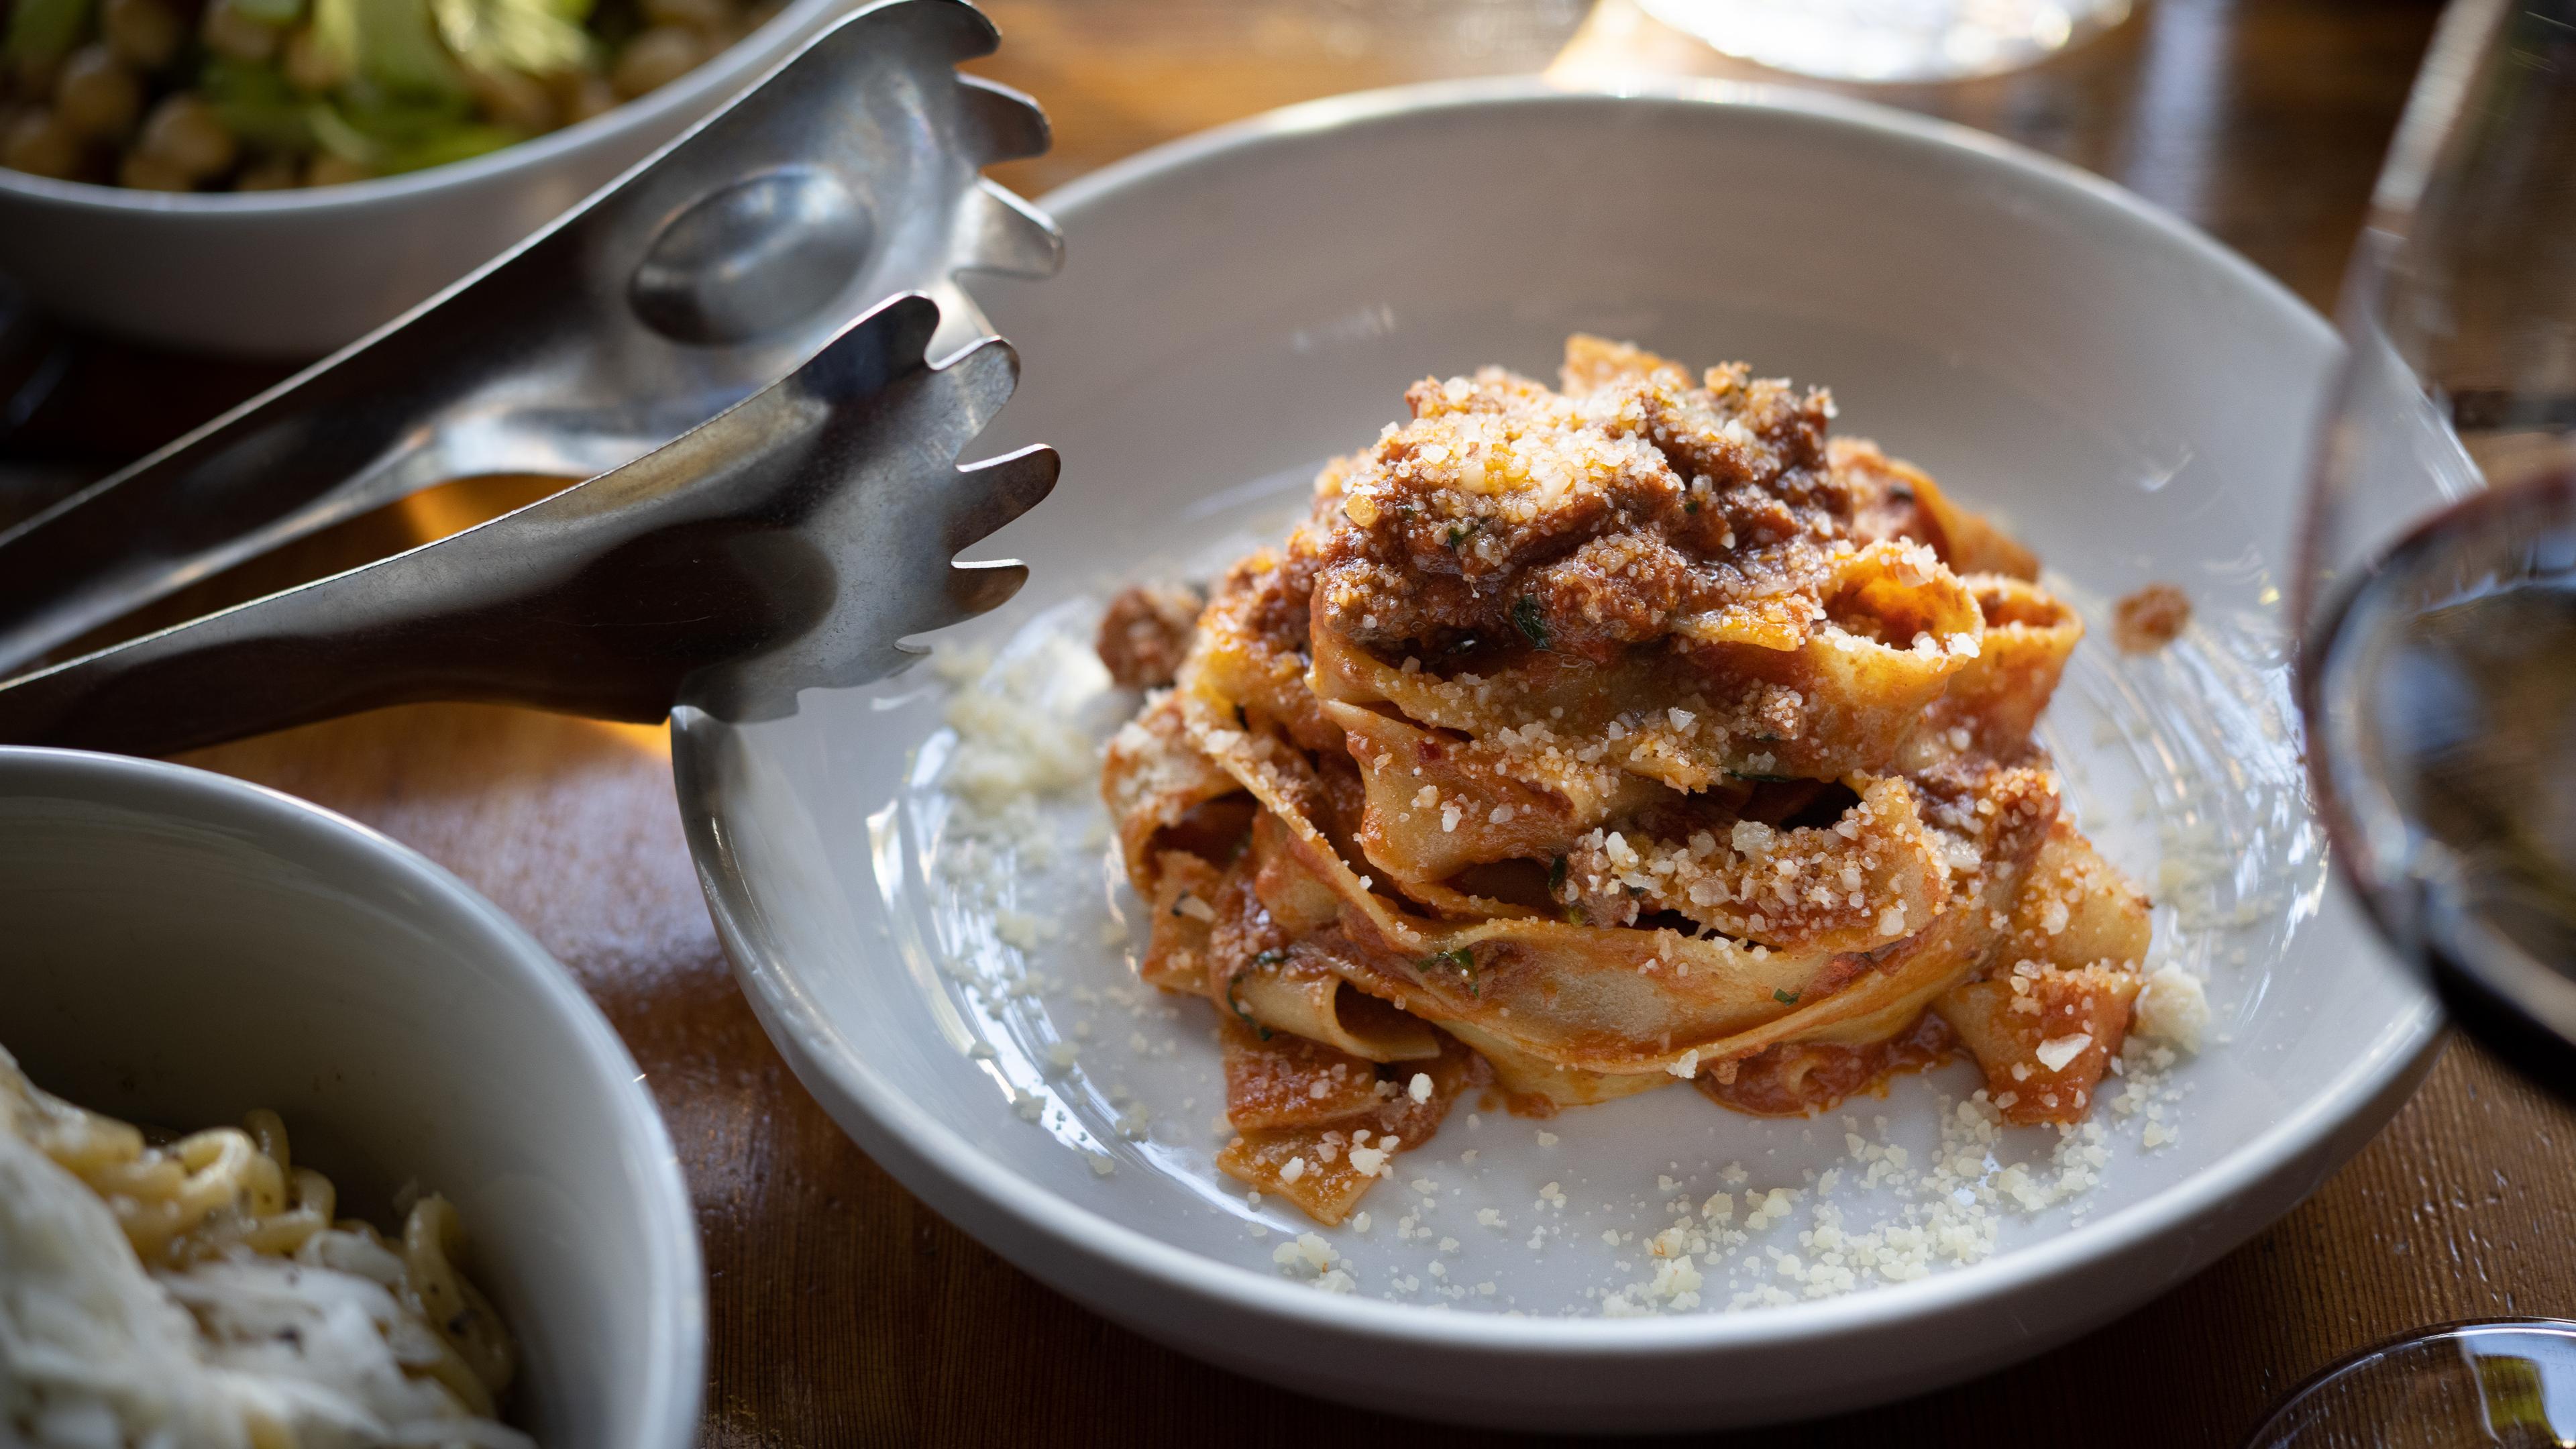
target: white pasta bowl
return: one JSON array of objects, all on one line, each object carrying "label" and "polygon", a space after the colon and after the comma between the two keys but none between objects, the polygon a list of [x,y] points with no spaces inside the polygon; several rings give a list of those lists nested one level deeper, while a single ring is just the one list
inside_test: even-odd
[{"label": "white pasta bowl", "polygon": [[[2428,1062],[2437,1018],[2330,884],[2298,762],[2280,614],[2302,456],[2336,345],[2316,315],[2234,255],[2102,181],[1979,135],[1856,104],[1708,86],[1607,97],[1502,80],[1324,101],[1159,149],[1048,197],[1069,257],[1058,279],[975,288],[1024,359],[1024,388],[977,452],[1047,441],[1063,451],[1061,487],[991,547],[1027,558],[1033,582],[1006,611],[939,641],[974,694],[920,671],[859,691],[807,694],[796,717],[737,728],[684,712],[676,752],[682,799],[718,926],[770,1034],[830,1113],[913,1191],[1029,1272],[1138,1331],[1236,1370],[1379,1409],[1514,1428],[1646,1429],[1754,1423],[1851,1408],[1955,1381],[2056,1345],[2171,1288],[2290,1209],[2385,1123]],[[1464,1104],[1364,1202],[1375,1223],[1323,1231],[1213,1171],[1223,1093],[1206,1005],[1158,1001],[1132,983],[1136,904],[1102,867],[1105,826],[1084,755],[1133,706],[1080,661],[1097,609],[1125,579],[1208,575],[1253,542],[1277,541],[1320,461],[1373,439],[1413,380],[1499,362],[1545,377],[1574,329],[1624,337],[1697,365],[1733,360],[1835,389],[1842,433],[1876,437],[2037,548],[2054,588],[2093,623],[2044,726],[2083,828],[2157,896],[2158,957],[2206,977],[2215,1016],[2205,1048],[2100,1122],[2099,1158],[2045,1136],[1940,1145],[1977,1073],[1961,1062],[1811,1121],[1752,1120],[1667,1090],[1534,1123]],[[1660,1286],[1650,1240],[1720,1190],[1738,1214],[1778,1187],[1786,1217]],[[1020,782],[1065,789],[967,807],[943,783],[962,751],[1017,733],[1038,746],[1073,743]],[[2137,659],[2109,647],[2109,601],[2153,581],[2181,585],[2198,611],[2179,643]],[[1947,1202],[1961,1206],[1935,1243],[1898,1232]],[[1358,1291],[1330,1295],[1308,1281],[1329,1261]]]},{"label": "white pasta bowl", "polygon": [[341,1189],[343,1209],[392,1227],[388,1204],[406,1184],[445,1194],[463,1214],[476,1280],[490,1292],[521,1347],[513,1418],[551,1449],[678,1449],[694,1441],[704,1359],[704,1290],[694,1222],[670,1141],[632,1058],[568,973],[498,909],[423,857],[343,818],[265,789],[175,765],[64,751],[0,748],[0,1038],[41,1088],[126,1120],[179,1130],[238,1123],[254,1107],[281,1113],[298,1162],[320,1168]]}]

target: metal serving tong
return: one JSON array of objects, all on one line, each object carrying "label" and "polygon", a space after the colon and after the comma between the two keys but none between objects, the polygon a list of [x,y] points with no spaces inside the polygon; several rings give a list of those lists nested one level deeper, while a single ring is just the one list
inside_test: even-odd
[{"label": "metal serving tong", "polygon": [[530,239],[395,323],[0,537],[0,672],[21,667],[99,625],[280,544],[451,478],[492,473],[598,474],[564,492],[447,539],[0,684],[0,739],[159,754],[384,704],[443,698],[513,702],[609,718],[654,721],[682,702],[731,720],[790,713],[797,687],[854,685],[901,667],[903,638],[994,608],[1025,578],[1018,564],[956,565],[951,556],[1033,506],[1053,487],[1057,460],[1041,447],[961,470],[954,460],[1014,390],[1018,362],[954,282],[961,269],[1049,275],[1062,250],[1052,225],[977,173],[983,165],[1044,150],[1045,120],[1026,98],[952,69],[997,45],[991,24],[962,0],[884,0],[826,30],[757,87]]}]

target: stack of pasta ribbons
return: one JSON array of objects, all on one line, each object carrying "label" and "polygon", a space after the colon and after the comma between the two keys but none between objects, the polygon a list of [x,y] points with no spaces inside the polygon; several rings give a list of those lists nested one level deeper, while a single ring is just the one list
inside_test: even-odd
[{"label": "stack of pasta ribbons", "polygon": [[1134,888],[1152,907],[1145,979],[1216,1002],[1224,1025],[1231,1141],[1223,1169],[1337,1223],[1399,1152],[1422,1145],[1461,1092],[1486,1089],[1537,1115],[1688,1081],[1723,1106],[1771,1116],[1808,1113],[1963,1046],[1986,1073],[1990,1103],[2013,1123],[2078,1121],[2121,1044],[2148,944],[2148,903],[2065,819],[2058,778],[2031,734],[2083,629],[2073,612],[2038,586],[2033,555],[1870,442],[1830,439],[1831,398],[1728,365],[1697,376],[1641,349],[1575,336],[1557,390],[1495,368],[1410,389],[1410,418],[1318,477],[1313,515],[1279,547],[1242,558],[1199,600],[1162,587],[1123,596],[1103,627],[1103,655],[1124,681],[1153,688],[1109,749],[1103,782]]}]

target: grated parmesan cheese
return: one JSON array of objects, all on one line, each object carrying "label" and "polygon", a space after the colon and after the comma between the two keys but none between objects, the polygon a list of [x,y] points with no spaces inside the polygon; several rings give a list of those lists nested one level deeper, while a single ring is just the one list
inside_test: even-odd
[{"label": "grated parmesan cheese", "polygon": [[2168,1043],[2190,1054],[2199,1052],[2212,1013],[2201,981],[2179,966],[2168,964],[2150,973],[2136,1001],[2133,1016],[2133,1030],[2152,1040]]},{"label": "grated parmesan cheese", "polygon": [[2053,1073],[2060,1072],[2092,1045],[2092,1036],[2081,1032],[2042,1041],[2034,1052],[2034,1056]]}]

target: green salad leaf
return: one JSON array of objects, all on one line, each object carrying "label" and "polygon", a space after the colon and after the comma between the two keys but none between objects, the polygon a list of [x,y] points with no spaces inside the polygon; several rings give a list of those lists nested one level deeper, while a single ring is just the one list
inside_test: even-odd
[{"label": "green salad leaf", "polygon": [[248,16],[273,26],[284,27],[293,25],[303,18],[304,0],[227,0],[231,7]]},{"label": "green salad leaf", "polygon": [[468,68],[488,73],[509,70],[542,76],[581,65],[589,53],[590,39],[579,24],[583,15],[552,0],[428,0],[438,31],[452,54]]},{"label": "green salad leaf", "polygon": [[235,135],[256,149],[299,154],[311,151],[315,145],[311,113],[315,104],[293,88],[275,68],[223,58],[210,59],[200,79],[200,91]]},{"label": "green salad leaf", "polygon": [[465,99],[470,95],[464,74],[442,45],[427,0],[314,0],[313,41],[339,62],[339,68],[364,85],[396,96]]},{"label": "green salad leaf", "polygon": [[332,102],[311,102],[307,114],[314,138],[322,149],[384,175],[421,169],[485,154],[528,138],[525,132],[476,119],[469,101],[461,97],[392,96],[360,84]]}]

